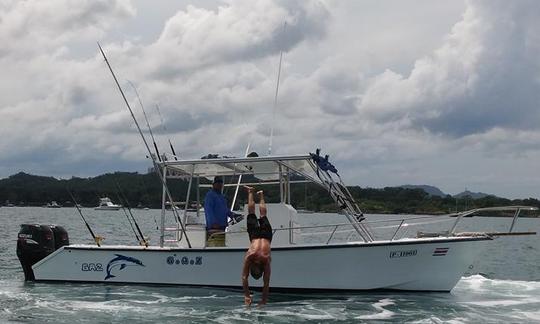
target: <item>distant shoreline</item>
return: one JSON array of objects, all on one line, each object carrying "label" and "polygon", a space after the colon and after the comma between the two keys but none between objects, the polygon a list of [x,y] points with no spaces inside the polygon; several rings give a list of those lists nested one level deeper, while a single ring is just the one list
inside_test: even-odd
[{"label": "distant shoreline", "polygon": [[[160,209],[162,188],[159,180],[155,173],[117,172],[86,178],[73,177],[69,179],[57,179],[53,177],[39,176],[21,172],[0,180],[0,201],[4,206],[9,205],[41,207],[54,202],[65,207],[75,206],[70,194],[75,197],[76,203],[89,208],[98,206],[99,198],[108,197],[115,203],[132,207]],[[477,208],[516,205],[532,206],[540,208],[540,200],[535,198],[517,199],[510,199],[476,193],[478,199],[471,196],[454,197],[449,195],[443,196],[431,186],[409,186],[374,188],[365,188],[358,186],[347,186],[362,212],[369,214],[381,214],[442,215],[452,213],[456,210],[468,210]],[[318,212],[339,212],[338,207],[325,190],[314,184],[299,184],[291,186],[291,199],[293,207]],[[188,182],[176,178],[168,182],[169,189],[176,202],[184,202],[187,193]],[[279,202],[279,186],[266,186],[265,191],[268,202]],[[236,209],[246,203],[245,193],[241,192],[237,200]],[[224,193],[230,202],[235,190],[229,190]],[[200,191],[201,203],[208,188]],[[225,181],[236,184],[236,178],[230,178]],[[521,217],[536,217],[523,212]],[[197,195],[192,187],[191,198]],[[116,183],[120,185],[122,195],[118,191]],[[438,193],[438,195],[431,194],[425,190]],[[201,179],[201,183],[209,182],[205,179]],[[127,197],[127,201],[123,201],[123,196]]]}]

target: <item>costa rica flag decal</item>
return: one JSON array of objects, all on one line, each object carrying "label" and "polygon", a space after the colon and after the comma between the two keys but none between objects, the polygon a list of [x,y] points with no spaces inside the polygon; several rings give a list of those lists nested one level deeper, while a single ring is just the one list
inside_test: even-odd
[{"label": "costa rica flag decal", "polygon": [[435,256],[445,256],[447,253],[449,249],[448,247],[443,247],[445,248],[436,248],[433,253],[432,255]]}]

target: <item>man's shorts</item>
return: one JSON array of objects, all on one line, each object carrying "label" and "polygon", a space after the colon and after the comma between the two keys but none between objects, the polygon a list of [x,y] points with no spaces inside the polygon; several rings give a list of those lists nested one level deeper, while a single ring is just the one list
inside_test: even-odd
[{"label": "man's shorts", "polygon": [[269,240],[271,243],[273,235],[273,231],[267,217],[262,217],[258,219],[255,214],[249,214],[246,221],[247,223],[247,230],[249,235],[250,243],[254,239],[263,238]]}]

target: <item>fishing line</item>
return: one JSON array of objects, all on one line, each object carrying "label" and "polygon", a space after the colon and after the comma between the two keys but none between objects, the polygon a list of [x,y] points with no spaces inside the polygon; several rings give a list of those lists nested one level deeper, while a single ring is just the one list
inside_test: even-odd
[{"label": "fishing line", "polygon": [[[167,133],[167,130],[163,119],[161,114],[160,109],[158,104],[156,104],[155,107],[157,111],[160,118],[161,124],[162,127],[165,133]],[[170,146],[171,151],[175,160],[178,160],[175,150],[170,139],[170,137],[168,137],[168,141]]]},{"label": "fishing line", "polygon": [[151,128],[145,111],[144,106],[137,90],[137,89],[133,83],[129,80],[126,81],[130,84],[134,91],[137,97],[147,125],[149,132],[151,136],[158,160],[161,162],[161,159],[157,145]]},{"label": "fishing line", "polygon": [[[145,184],[144,180],[141,180],[142,185],[146,195],[147,196],[149,197],[149,194]],[[154,222],[156,226],[156,230],[159,230],[159,227],[157,222],[155,213],[152,213]]]},{"label": "fishing line", "polygon": [[132,214],[129,202],[127,198],[123,193],[118,182],[115,179],[115,183],[118,191],[122,197],[129,213],[131,216],[133,222],[138,232],[141,239],[140,238],[139,242],[142,246],[143,244],[147,247],[148,247],[148,243],[144,237],[144,236],[133,214]]},{"label": "fishing line", "polygon": [[121,198],[118,192],[116,193],[118,201],[121,203],[121,207],[126,217],[135,236],[138,243],[140,244],[141,240],[138,235],[134,227],[132,222],[129,217],[128,213],[127,213]]}]

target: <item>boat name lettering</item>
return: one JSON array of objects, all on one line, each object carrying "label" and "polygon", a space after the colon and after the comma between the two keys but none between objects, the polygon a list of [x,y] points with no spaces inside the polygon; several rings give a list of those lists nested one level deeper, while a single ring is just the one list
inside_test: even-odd
[{"label": "boat name lettering", "polygon": [[181,256],[177,257],[176,255],[172,256],[168,256],[166,260],[167,264],[172,265],[202,265],[202,256],[197,256],[193,258],[190,258],[186,256]]},{"label": "boat name lettering", "polygon": [[390,252],[390,258],[410,257],[418,255],[417,254],[417,250],[415,249],[416,250],[412,250],[394,251]]},{"label": "boat name lettering", "polygon": [[82,263],[81,268],[82,271],[94,271],[99,272],[103,271],[103,267],[101,263]]}]

